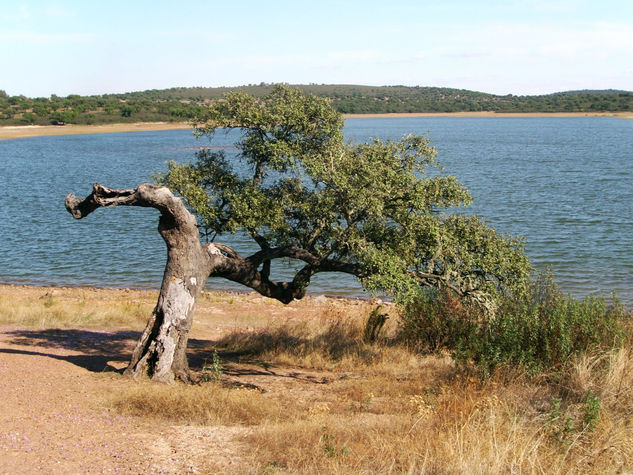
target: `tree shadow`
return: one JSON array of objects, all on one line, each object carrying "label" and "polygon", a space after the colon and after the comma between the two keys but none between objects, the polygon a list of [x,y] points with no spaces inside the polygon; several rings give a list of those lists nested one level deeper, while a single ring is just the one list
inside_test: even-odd
[{"label": "tree shadow", "polygon": [[26,350],[22,350],[11,348],[1,348],[0,353],[9,354],[16,354],[34,356],[42,356],[68,362],[92,372],[121,372],[123,371],[115,361],[113,365],[113,360],[111,357],[99,355],[59,355],[50,353]]},{"label": "tree shadow", "polygon": [[[44,329],[42,330],[15,330],[4,333],[9,337],[8,342],[15,345],[34,347],[43,351],[2,348],[0,353],[19,354],[37,356],[44,356],[69,362],[92,372],[114,371],[122,372],[130,358],[136,342],[142,333],[134,331],[113,331],[70,329]],[[187,352],[190,365],[193,370],[201,369],[205,362],[211,358],[214,346],[214,342],[207,340],[190,339]],[[78,355],[62,355],[46,351],[46,349],[57,349],[83,353]]]}]

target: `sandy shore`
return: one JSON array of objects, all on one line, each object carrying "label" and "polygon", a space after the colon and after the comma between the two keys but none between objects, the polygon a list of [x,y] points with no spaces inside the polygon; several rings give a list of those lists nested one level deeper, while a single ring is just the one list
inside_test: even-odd
[{"label": "sandy shore", "polygon": [[[10,126],[0,127],[0,140],[6,139],[58,135],[91,134],[163,130],[192,129],[190,123],[168,122],[155,122],[151,123],[133,123],[90,125],[38,126]],[[484,112],[459,112],[455,113],[396,113],[374,114],[344,114],[344,118],[386,118],[409,117],[615,117],[627,119],[633,119],[633,112],[567,113],[506,113]]]},{"label": "sandy shore", "polygon": [[30,137],[60,135],[90,134],[109,133],[164,130],[193,129],[189,123],[167,122],[153,122],[149,123],[128,123],[114,124],[92,125],[75,125],[71,124],[63,126],[12,126],[0,127],[0,140],[6,139]]}]

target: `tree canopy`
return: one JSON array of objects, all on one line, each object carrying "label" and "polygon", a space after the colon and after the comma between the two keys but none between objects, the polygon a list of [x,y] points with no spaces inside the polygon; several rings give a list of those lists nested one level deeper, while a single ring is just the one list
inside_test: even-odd
[{"label": "tree canopy", "polygon": [[[368,291],[386,292],[405,305],[435,292],[448,292],[493,311],[498,295],[523,293],[527,286],[529,267],[520,239],[500,235],[476,217],[447,213],[451,208],[469,204],[470,194],[454,177],[441,175],[435,150],[425,137],[411,135],[394,142],[377,140],[356,145],[344,142],[342,118],[327,100],[280,85],[262,100],[241,92],[231,93],[208,109],[199,117],[198,134],[212,138],[223,130],[237,129],[241,135],[232,153],[212,148],[201,149],[193,163],[170,163],[158,186],[145,183],[134,189],[114,189],[96,183],[91,194],[81,199],[70,193],[66,198],[66,209],[78,220],[103,207],[129,206],[152,207],[160,212],[158,230],[167,245],[167,261],[157,304],[136,346],[125,374],[146,375],[163,382],[190,379],[186,350],[195,304],[209,276],[223,277],[249,287],[266,296],[286,303],[302,298],[315,273],[342,272],[356,276]],[[243,232],[256,243],[252,254],[245,257],[216,239],[234,232]],[[291,281],[276,281],[272,275],[272,262],[282,258],[295,260],[299,264]],[[201,243],[199,227],[212,242]]]},{"label": "tree canopy", "polygon": [[[266,277],[270,275],[271,261],[282,257],[296,259],[302,263],[292,282],[297,289],[305,289],[315,273],[338,271],[358,276],[365,289],[389,293],[402,302],[427,289],[446,289],[490,308],[499,292],[519,292],[526,284],[530,265],[523,252],[521,239],[500,235],[477,217],[454,214],[451,208],[470,204],[471,196],[455,177],[442,174],[434,149],[426,137],[409,135],[398,141],[374,141],[358,145],[346,143],[343,136],[343,120],[327,100],[284,86],[277,86],[262,100],[241,92],[232,92],[206,110],[197,123],[198,134],[212,138],[228,128],[242,131],[234,153],[208,148],[201,150],[192,164],[171,163],[159,181],[182,196],[212,240],[225,233],[244,232],[259,246],[259,252],[252,257]],[[297,292],[293,298],[300,298],[304,292]]]}]

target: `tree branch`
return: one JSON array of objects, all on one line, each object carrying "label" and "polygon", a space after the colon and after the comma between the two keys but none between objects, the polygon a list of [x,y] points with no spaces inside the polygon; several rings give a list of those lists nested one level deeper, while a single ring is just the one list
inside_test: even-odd
[{"label": "tree branch", "polygon": [[[284,303],[288,303],[295,299],[300,299],[305,295],[305,291],[313,275],[320,272],[342,272],[361,277],[365,275],[359,265],[326,259],[320,259],[303,249],[293,246],[280,247],[260,251],[246,258],[242,257],[228,246],[211,242],[207,247],[208,252],[219,259],[214,266],[211,276],[219,276],[246,286],[268,297],[276,299]],[[270,266],[270,260],[287,257],[304,261],[307,265],[298,271],[291,282],[277,282],[269,280]],[[262,263],[264,264],[262,270],[257,270]]]},{"label": "tree branch", "polygon": [[93,184],[93,192],[81,200],[71,193],[67,195],[65,201],[66,208],[75,219],[82,219],[100,207],[128,206],[151,207],[158,209],[164,215],[174,219],[178,226],[190,232],[198,233],[195,217],[188,211],[180,199],[175,196],[168,188],[145,183],[134,189],[116,189],[97,184]]},{"label": "tree branch", "polygon": [[431,287],[435,287],[428,281],[432,280],[439,281],[448,288],[452,290],[460,296],[464,297],[473,290],[468,290],[461,289],[452,284],[449,279],[441,275],[434,274],[430,273],[414,272],[411,275],[417,279],[421,284]]}]

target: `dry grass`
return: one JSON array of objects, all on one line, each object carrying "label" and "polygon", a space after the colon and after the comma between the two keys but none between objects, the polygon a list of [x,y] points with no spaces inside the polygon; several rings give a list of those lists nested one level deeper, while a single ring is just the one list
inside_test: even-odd
[{"label": "dry grass", "polygon": [[158,385],[148,382],[143,382],[133,385],[129,385],[111,398],[111,404],[119,413],[130,416],[149,416],[181,423],[196,425],[254,425],[282,421],[288,419],[288,414],[279,400],[268,398],[256,389],[226,387],[220,384],[209,383],[193,386],[178,384],[172,386]]},{"label": "dry grass", "polygon": [[[251,461],[261,469],[278,467],[283,472],[300,473],[509,473],[612,473],[632,470],[633,434],[630,409],[630,377],[611,386],[607,384],[612,372],[608,370],[591,388],[600,404],[598,411],[593,412],[584,399],[560,398],[560,389],[520,377],[510,383],[494,379],[485,383],[442,372],[424,382],[417,375],[403,384],[394,379],[389,387],[368,381],[371,386],[383,388],[379,396],[370,393],[362,403],[350,393],[348,408],[344,409],[345,392],[337,391],[340,400],[314,405],[306,417],[283,423],[264,425],[250,436],[256,450]],[[616,388],[624,386],[616,403],[610,402]],[[621,354],[612,356],[621,365]],[[630,368],[633,363],[629,357],[626,363]],[[576,369],[570,377],[578,377]]]},{"label": "dry grass", "polygon": [[[606,354],[585,354],[570,364],[566,370],[534,379],[515,369],[503,369],[484,381],[456,367],[448,356],[420,356],[394,341],[397,322],[394,314],[374,344],[363,339],[364,324],[373,305],[332,301],[317,308],[314,302],[289,310],[272,303],[238,301],[240,297],[205,296],[195,325],[222,329],[222,337],[213,341],[221,356],[215,381],[192,386],[141,383],[110,375],[115,380],[106,402],[120,413],[182,424],[248,427],[247,448],[241,455],[242,470],[257,473],[624,473],[633,472],[633,340]],[[123,292],[115,293],[116,298],[97,302],[80,290],[54,295],[50,306],[42,288],[43,299],[15,301],[0,293],[0,321],[6,323],[56,326],[82,324],[112,326],[138,312],[139,326],[152,309],[152,293],[129,296]],[[262,387],[265,391],[230,386],[236,379]],[[294,316],[280,319],[280,311]],[[232,311],[237,306],[246,318]]]},{"label": "dry grass", "polygon": [[[141,409],[133,414],[157,415],[191,423],[251,425],[247,463],[253,472],[306,473],[610,473],[633,470],[633,348],[630,344],[605,355],[583,355],[565,373],[532,379],[517,370],[503,370],[484,381],[457,369],[449,357],[421,357],[392,342],[393,327],[387,329],[377,344],[363,342],[363,325],[370,306],[363,309],[326,308],[320,320],[287,324],[250,331],[233,331],[217,344],[233,351],[241,349],[242,360],[298,370],[318,370],[345,377],[333,377],[328,385],[311,388],[309,394],[289,384],[265,394],[209,384],[193,388],[179,387],[173,392],[163,387],[148,386],[134,397]],[[197,408],[183,416],[178,408]]]},{"label": "dry grass", "polygon": [[58,328],[122,328],[137,327],[146,321],[156,303],[157,292],[151,291],[118,290],[57,288],[32,288],[16,286],[0,286],[0,324],[17,325],[26,327],[47,328],[51,327]]},{"label": "dry grass", "polygon": [[378,371],[384,370],[384,366],[415,364],[415,356],[403,347],[393,344],[397,329],[397,316],[393,307],[387,306],[385,311],[392,314],[378,334],[375,343],[367,342],[363,334],[369,313],[377,306],[369,302],[358,305],[345,305],[338,301],[334,301],[324,307],[318,317],[271,325],[253,330],[240,330],[229,333],[217,341],[217,346],[225,351],[239,354],[246,358],[279,365],[299,366],[310,369],[347,371],[357,369],[360,365]]}]

